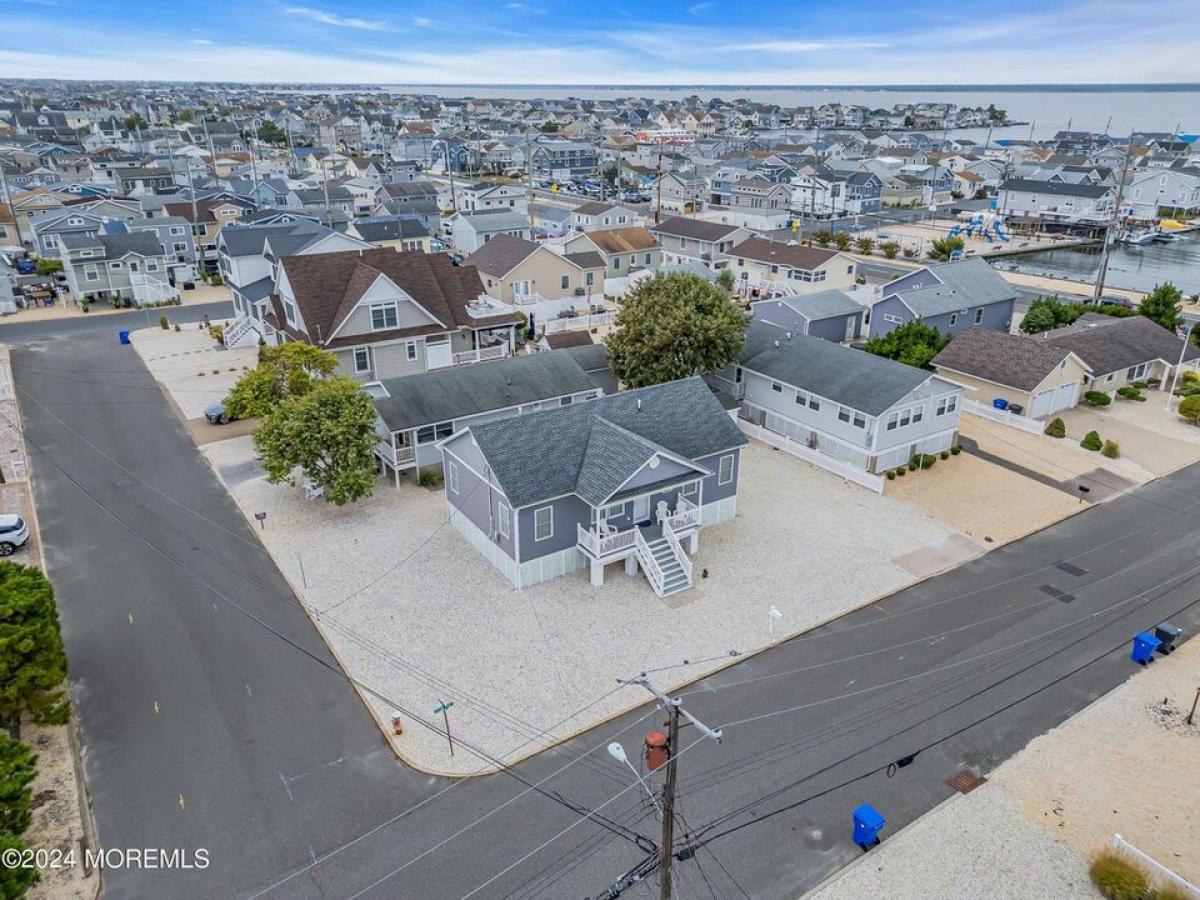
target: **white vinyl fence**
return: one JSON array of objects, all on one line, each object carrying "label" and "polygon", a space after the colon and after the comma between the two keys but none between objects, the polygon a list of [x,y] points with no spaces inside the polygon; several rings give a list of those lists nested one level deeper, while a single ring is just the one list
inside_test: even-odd
[{"label": "white vinyl fence", "polygon": [[1155,876],[1158,880],[1168,882],[1193,897],[1200,898],[1200,889],[1132,845],[1119,834],[1113,834],[1112,847],[1114,852],[1123,857],[1129,862],[1147,870],[1151,876]]},{"label": "white vinyl fence", "polygon": [[737,422],[745,434],[786,452],[858,485],[879,494],[883,493],[884,478],[862,470],[851,464],[814,450],[804,444],[740,418]]},{"label": "white vinyl fence", "polygon": [[973,415],[1006,425],[1031,434],[1042,434],[1044,426],[1038,420],[1015,414],[1007,410],[1001,410],[987,404],[963,397],[961,401],[963,411]]}]

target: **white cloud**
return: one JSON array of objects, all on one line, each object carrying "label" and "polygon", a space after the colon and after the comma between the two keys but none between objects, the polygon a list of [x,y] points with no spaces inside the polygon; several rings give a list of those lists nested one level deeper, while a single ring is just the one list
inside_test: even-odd
[{"label": "white cloud", "polygon": [[339,27],[366,30],[389,30],[385,22],[378,20],[369,20],[357,17],[349,17],[309,7],[292,6],[283,8],[286,14],[308,19],[322,24]]},{"label": "white cloud", "polygon": [[713,10],[716,6],[715,2],[709,2],[700,2],[690,6],[687,10],[688,14],[694,16],[702,16]]},{"label": "white cloud", "polygon": [[511,2],[505,4],[504,8],[519,13],[527,15],[543,15],[547,13],[546,9],[541,7],[535,6],[522,2]]},{"label": "white cloud", "polygon": [[200,38],[194,38],[196,39],[191,39],[190,43],[197,45],[213,45],[214,43],[212,40]]},{"label": "white cloud", "polygon": [[412,24],[416,27],[420,27],[425,28],[433,26],[433,21],[426,17],[416,17],[412,20]]}]

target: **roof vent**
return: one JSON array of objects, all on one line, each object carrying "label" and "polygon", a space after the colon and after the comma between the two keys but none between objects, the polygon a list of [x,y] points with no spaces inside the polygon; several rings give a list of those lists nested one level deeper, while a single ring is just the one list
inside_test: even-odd
[{"label": "roof vent", "polygon": [[775,348],[776,346],[776,348],[780,347],[780,341],[776,340],[772,342]]},{"label": "roof vent", "polygon": [[641,410],[642,402],[641,398],[639,397],[636,401],[636,407],[639,412]]},{"label": "roof vent", "polygon": [[790,341],[792,337],[792,333],[793,332],[790,331],[786,332],[786,339]]}]

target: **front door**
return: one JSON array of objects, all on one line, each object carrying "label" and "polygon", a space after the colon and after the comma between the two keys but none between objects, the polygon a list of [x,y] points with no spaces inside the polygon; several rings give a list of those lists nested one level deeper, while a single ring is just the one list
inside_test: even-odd
[{"label": "front door", "polygon": [[649,496],[636,497],[633,503],[633,518],[635,523],[642,523],[649,520],[650,516],[650,500]]}]

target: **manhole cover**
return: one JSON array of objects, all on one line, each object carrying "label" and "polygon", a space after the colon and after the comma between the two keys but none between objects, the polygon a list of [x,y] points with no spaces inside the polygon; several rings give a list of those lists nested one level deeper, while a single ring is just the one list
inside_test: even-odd
[{"label": "manhole cover", "polygon": [[1088,573],[1088,570],[1078,567],[1069,562],[1063,561],[1056,564],[1054,567],[1067,574],[1078,577]]},{"label": "manhole cover", "polygon": [[987,782],[985,777],[979,776],[968,770],[964,770],[954,775],[950,778],[946,780],[946,784],[955,790],[962,794],[966,794]]}]

